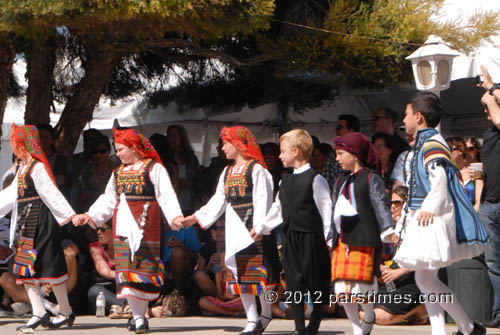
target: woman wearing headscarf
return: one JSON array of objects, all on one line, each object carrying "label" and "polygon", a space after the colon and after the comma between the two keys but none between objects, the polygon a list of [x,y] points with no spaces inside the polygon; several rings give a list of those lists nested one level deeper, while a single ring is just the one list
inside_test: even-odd
[{"label": "woman wearing headscarf", "polygon": [[[59,227],[71,221],[75,213],[64,197],[57,188],[53,174],[48,161],[41,147],[38,129],[34,125],[17,126],[12,124],[11,133],[11,144],[13,152],[22,161],[12,184],[0,193],[0,217],[12,211],[10,234],[10,240],[12,245],[17,226],[20,230],[13,270],[17,278],[17,284],[24,284],[26,290],[32,306],[33,316],[26,324],[16,329],[21,332],[31,332],[40,325],[47,327],[58,328],[65,324],[72,326],[75,316],[69,303],[65,284],[68,279],[68,272],[62,247]],[[51,285],[59,306],[59,315],[50,322],[48,313],[44,308],[40,291],[40,285]]]},{"label": "woman wearing headscarf", "polygon": [[76,217],[73,222],[78,225],[88,223],[95,227],[101,227],[112,217],[113,239],[115,258],[117,291],[117,298],[126,298],[133,314],[127,325],[128,329],[141,334],[150,329],[145,316],[149,302],[157,299],[163,282],[163,265],[161,261],[161,238],[162,234],[161,213],[162,211],[173,230],[178,230],[181,226],[180,220],[183,216],[168,174],[159,156],[147,138],[134,129],[117,129],[113,129],[115,147],[122,164],[114,170],[104,192],[89,209],[87,213]]},{"label": "woman wearing headscarf", "polygon": [[[380,273],[380,253],[382,249],[382,241],[390,242],[394,236],[394,225],[388,203],[383,179],[379,173],[380,169],[380,161],[376,149],[362,133],[354,132],[335,138],[336,158],[342,168],[351,172],[348,176],[339,177],[334,185],[333,198],[334,208],[333,213],[335,230],[333,229],[332,280],[335,293],[345,310],[353,329],[353,335],[365,335],[371,332],[375,319],[372,303],[366,303],[367,292],[377,293],[377,283],[376,278]],[[360,324],[357,303],[361,303],[364,313],[364,317]]]},{"label": "woman wearing headscarf", "polygon": [[[209,227],[225,212],[226,218],[226,243],[225,262],[227,269],[227,291],[232,294],[239,294],[243,303],[248,322],[241,335],[248,335],[261,334],[270,322],[272,316],[271,311],[271,305],[264,300],[264,292],[275,287],[279,282],[280,267],[279,263],[276,243],[273,235],[266,235],[253,241],[249,233],[261,222],[265,221],[266,215],[272,203],[273,189],[272,177],[266,168],[259,146],[253,134],[246,127],[236,126],[230,128],[224,127],[221,132],[222,147],[227,159],[233,159],[234,163],[224,169],[220,177],[215,193],[205,206],[183,220],[184,225],[189,226],[197,222],[205,229]],[[260,317],[257,312],[256,295],[260,300],[262,309]]]}]

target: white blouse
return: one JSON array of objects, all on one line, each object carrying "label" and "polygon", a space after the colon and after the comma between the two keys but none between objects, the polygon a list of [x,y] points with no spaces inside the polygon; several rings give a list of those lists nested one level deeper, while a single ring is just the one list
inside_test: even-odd
[{"label": "white blouse", "polygon": [[[177,217],[182,216],[182,212],[178,202],[177,197],[168,174],[165,168],[161,164],[155,163],[150,170],[149,176],[155,190],[155,196],[158,203],[169,224]],[[119,196],[116,192],[116,186],[115,175],[112,174],[107,184],[105,191],[94,203],[89,209],[87,213],[97,226],[101,226],[107,221],[112,218]],[[145,161],[144,160],[135,164],[125,166],[123,171],[138,170]]]},{"label": "white blouse", "polygon": [[[322,175],[317,174],[313,181],[313,198],[323,221],[325,241],[327,240],[330,233],[332,218],[332,200],[330,194],[330,189],[327,181]],[[283,222],[281,202],[280,203],[279,192],[278,193],[267,216],[266,220],[262,221],[260,226],[256,230],[257,233],[267,233],[269,232]],[[299,174],[304,172],[311,168],[309,163],[293,171],[294,174]]]},{"label": "white blouse", "polygon": [[[42,162],[38,162],[34,166],[30,175],[34,183],[34,186],[41,199],[51,212],[54,217],[60,225],[66,224],[76,214],[68,202],[50,178]],[[16,176],[10,186],[0,192],[0,216],[4,216],[12,210],[17,199],[18,175],[24,173],[29,166],[21,165]]]},{"label": "white blouse", "polygon": [[[271,174],[260,164],[255,164],[252,173],[252,179],[253,187],[252,191],[253,207],[253,225],[255,229],[266,219],[266,215],[272,204],[273,182]],[[225,212],[228,202],[225,195],[225,182],[224,177],[228,168],[227,166],[220,176],[215,193],[211,198],[204,206],[194,213],[201,227],[205,229],[209,227]],[[239,171],[234,171],[238,173],[245,167],[242,165]]]}]

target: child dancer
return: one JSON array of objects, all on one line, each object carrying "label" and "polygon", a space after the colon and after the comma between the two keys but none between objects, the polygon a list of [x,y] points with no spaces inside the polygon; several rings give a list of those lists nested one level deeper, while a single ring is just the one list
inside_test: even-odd
[{"label": "child dancer", "polygon": [[135,129],[126,129],[120,130],[113,128],[115,148],[122,164],[114,170],[106,187],[105,193],[99,197],[86,214],[79,215],[72,221],[77,225],[89,223],[93,226],[104,226],[106,221],[113,218],[113,229],[116,272],[117,298],[126,298],[133,314],[127,325],[128,330],[135,330],[135,333],[144,333],[150,328],[145,317],[149,302],[158,298],[163,279],[163,265],[161,261],[161,211],[165,216],[172,228],[178,230],[181,226],[182,213],[167,172],[161,162],[160,158],[148,140]]},{"label": "child dancer", "polygon": [[[439,98],[431,92],[419,92],[408,103],[404,120],[407,134],[416,138],[407,172],[409,189],[407,205],[408,211],[403,225],[404,236],[394,259],[401,266],[415,271],[415,280],[421,291],[426,294],[442,294],[453,295],[452,291],[437,278],[438,269],[462,259],[472,258],[484,252],[483,245],[487,243],[489,238],[472,205],[468,198],[457,166],[444,140],[435,128],[439,124],[443,111]],[[465,313],[457,299],[450,300],[425,303],[431,322],[433,335],[446,334],[445,326],[444,309],[450,314],[457,324],[459,331],[455,334],[486,334],[485,328],[471,320]]]},{"label": "child dancer", "polygon": [[[228,292],[232,294],[239,294],[243,303],[248,322],[241,335],[248,335],[261,334],[270,322],[272,317],[270,304],[265,301],[264,292],[269,289],[273,289],[279,282],[280,267],[279,263],[276,243],[273,235],[255,236],[253,240],[250,234],[254,227],[263,222],[272,203],[273,185],[271,175],[267,170],[260,150],[254,136],[246,127],[238,126],[229,128],[224,127],[221,132],[222,147],[227,159],[233,159],[234,163],[230,166],[225,168],[220,177],[216,192],[206,205],[192,215],[185,218],[183,222],[186,227],[198,222],[203,228],[209,228],[225,210],[226,218],[226,245],[225,262],[228,269]],[[255,296],[259,296],[262,311],[259,319]]]},{"label": "child dancer", "polygon": [[[254,234],[260,234],[267,233],[282,222],[285,239],[283,254],[283,263],[287,291],[291,292],[292,302],[292,312],[295,322],[295,335],[317,335],[322,317],[322,304],[328,302],[330,278],[329,266],[330,258],[326,241],[330,231],[332,208],[329,186],[326,180],[312,168],[308,162],[313,149],[313,140],[307,131],[300,129],[295,129],[282,135],[280,139],[280,158],[284,166],[294,168],[293,174],[283,176],[276,199],[267,216],[267,222],[263,221],[255,229]],[[313,304],[313,308],[307,328],[305,327],[304,312],[304,300],[309,298]],[[302,292],[301,298],[297,299],[296,292]]]},{"label": "child dancer", "polygon": [[[376,278],[380,273],[379,269],[381,258],[382,245],[381,240],[389,242],[394,238],[394,225],[388,203],[383,179],[378,172],[380,167],[380,162],[375,148],[363,134],[354,132],[335,139],[337,160],[342,168],[351,172],[348,176],[338,177],[333,190],[334,212],[334,230],[332,262],[332,278],[335,292],[345,310],[353,329],[353,335],[365,335],[370,334],[375,320],[372,301],[364,301],[369,293],[376,293],[378,287]],[[364,317],[360,325],[357,302],[364,302],[361,306],[364,311]],[[358,299],[361,295],[365,298]]]},{"label": "child dancer", "polygon": [[[51,168],[41,147],[37,127],[30,125],[20,126],[12,125],[11,132],[11,144],[14,154],[21,160],[20,167],[12,184],[0,193],[0,217],[5,215],[13,209],[10,238],[12,244],[17,224],[20,228],[19,239],[12,272],[17,276],[17,284],[24,284],[27,293],[33,310],[33,316],[26,324],[17,328],[20,333],[31,332],[40,325],[57,329],[66,323],[70,328],[76,318],[69,303],[65,283],[68,277],[66,264],[62,246],[59,227],[54,219],[62,226],[71,220],[75,214],[73,210],[64,197],[56,187]],[[42,284],[51,284],[59,306],[59,315],[51,321],[44,307],[40,289]]]}]

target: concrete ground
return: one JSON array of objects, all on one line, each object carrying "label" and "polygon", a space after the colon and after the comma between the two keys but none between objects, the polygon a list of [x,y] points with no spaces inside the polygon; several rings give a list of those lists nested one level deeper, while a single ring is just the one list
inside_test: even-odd
[{"label": "concrete ground", "polygon": [[[179,318],[150,319],[150,334],[207,334],[237,335],[246,323],[244,318],[200,317],[183,317]],[[35,330],[34,334],[39,335],[49,334],[88,335],[96,335],[135,334],[126,330],[126,319],[113,320],[108,318],[97,318],[93,316],[78,316],[72,328],[62,328],[58,330],[45,329],[40,327]],[[422,326],[375,326],[371,335],[408,335],[431,334],[431,329],[430,325]],[[320,335],[352,334],[349,322],[345,319],[325,319],[320,329]],[[264,334],[269,335],[285,335],[292,332],[294,325],[292,320],[274,319]],[[0,322],[1,335],[17,334],[15,328],[25,323],[28,319],[10,318],[2,318]],[[487,335],[500,335],[500,329],[488,329]],[[450,323],[447,327],[447,333],[451,334],[458,329]]]}]

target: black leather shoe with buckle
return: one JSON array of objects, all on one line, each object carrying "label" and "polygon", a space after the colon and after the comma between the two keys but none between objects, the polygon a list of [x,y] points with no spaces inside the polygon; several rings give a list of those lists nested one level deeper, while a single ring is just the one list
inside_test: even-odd
[{"label": "black leather shoe with buckle", "polygon": [[55,329],[53,328],[59,328],[64,325],[65,325],[66,323],[67,327],[72,327],[73,324],[75,320],[75,315],[74,313],[70,313],[72,314],[66,316],[62,314],[58,314],[64,317],[65,318],[58,322],[54,322],[50,321],[49,324],[49,328]]}]

